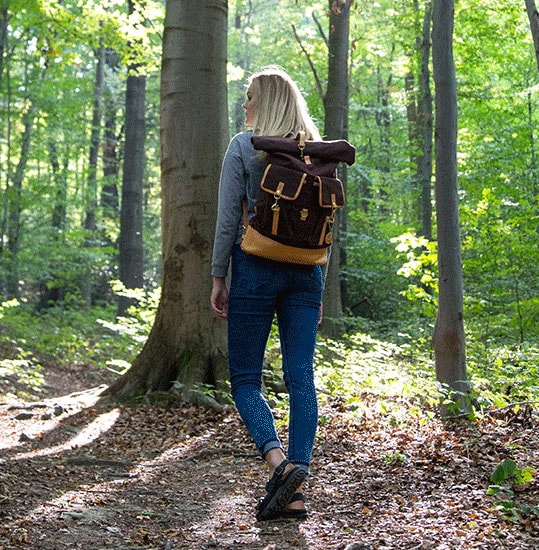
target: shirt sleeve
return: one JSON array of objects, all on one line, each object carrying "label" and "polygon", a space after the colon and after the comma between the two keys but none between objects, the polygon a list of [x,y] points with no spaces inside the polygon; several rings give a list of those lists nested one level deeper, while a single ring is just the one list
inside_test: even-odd
[{"label": "shirt sleeve", "polygon": [[249,178],[248,171],[245,163],[242,143],[246,138],[245,134],[238,134],[230,142],[223,160],[219,185],[218,204],[218,210],[214,241],[212,261],[212,276],[225,277],[228,273],[230,258],[234,244],[241,240],[241,231],[243,211],[242,202],[247,193],[247,185]]}]

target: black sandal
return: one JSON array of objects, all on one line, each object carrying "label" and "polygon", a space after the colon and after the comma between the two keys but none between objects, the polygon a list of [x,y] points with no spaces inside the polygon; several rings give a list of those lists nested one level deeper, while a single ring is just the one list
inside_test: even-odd
[{"label": "black sandal", "polygon": [[[281,514],[283,518],[288,519],[302,520],[307,518],[308,512],[306,508],[300,509],[293,509],[285,508]],[[305,497],[303,493],[298,492],[293,495],[289,501],[289,503],[300,501],[305,502]]]},{"label": "black sandal", "polygon": [[[285,519],[306,519],[308,513],[305,508],[298,509],[292,508],[286,508],[281,512],[281,516]],[[294,493],[288,503],[301,501],[305,503],[305,495],[302,493]]]},{"label": "black sandal", "polygon": [[258,503],[256,517],[257,521],[263,521],[282,517],[283,512],[298,488],[302,484],[306,477],[307,473],[296,465],[283,479],[282,477],[287,465],[292,463],[285,459],[276,469],[271,479],[267,482],[266,487],[267,495]]}]

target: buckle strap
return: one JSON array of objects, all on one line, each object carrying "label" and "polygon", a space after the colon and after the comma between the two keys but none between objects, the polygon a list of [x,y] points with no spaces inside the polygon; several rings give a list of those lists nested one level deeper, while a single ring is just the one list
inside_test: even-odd
[{"label": "buckle strap", "polygon": [[276,484],[277,484],[281,481],[281,477],[285,470],[287,465],[292,463],[286,458],[284,461],[275,468],[274,473],[271,479],[267,482],[266,486],[266,490],[269,494],[272,492]]}]

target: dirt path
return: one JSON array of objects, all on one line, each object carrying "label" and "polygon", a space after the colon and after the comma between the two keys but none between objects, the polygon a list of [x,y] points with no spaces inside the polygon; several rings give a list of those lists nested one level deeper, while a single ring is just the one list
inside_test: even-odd
[{"label": "dirt path", "polygon": [[[382,413],[375,398],[366,395],[361,415],[333,399],[321,409],[320,434],[316,444],[312,478],[308,487],[309,518],[302,522],[255,522],[253,507],[262,494],[266,473],[234,410],[218,413],[180,404],[171,407],[146,405],[127,407],[98,400],[98,389],[32,402],[0,402],[0,549],[36,548],[42,550],[58,550],[66,548],[105,549],[230,549],[275,550],[298,549],[322,550],[395,549],[526,549],[539,548],[538,517],[520,515],[514,522],[505,520],[486,491],[492,471],[505,457],[539,470],[538,418],[525,409],[475,423],[446,426],[436,420],[424,424],[412,417],[405,404],[396,404],[392,414]],[[539,505],[539,490],[536,479],[513,497],[515,502]]]}]

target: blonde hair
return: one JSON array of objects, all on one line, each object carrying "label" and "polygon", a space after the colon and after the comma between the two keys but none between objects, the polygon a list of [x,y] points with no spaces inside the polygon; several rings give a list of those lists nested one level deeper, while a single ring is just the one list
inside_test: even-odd
[{"label": "blonde hair", "polygon": [[296,137],[300,131],[305,131],[306,139],[317,140],[321,139],[319,132],[309,113],[306,102],[298,86],[286,72],[279,67],[270,66],[254,74],[248,79],[247,86],[252,95],[254,108],[253,125],[254,132],[261,135],[288,137]]}]

